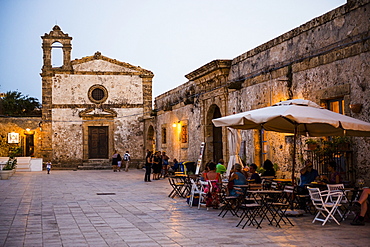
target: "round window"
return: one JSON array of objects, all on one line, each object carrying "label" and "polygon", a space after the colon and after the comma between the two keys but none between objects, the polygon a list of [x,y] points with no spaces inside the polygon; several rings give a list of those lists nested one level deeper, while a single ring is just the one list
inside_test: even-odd
[{"label": "round window", "polygon": [[107,100],[108,94],[108,93],[105,87],[101,85],[92,85],[94,86],[90,87],[88,94],[89,99],[94,103],[102,103]]}]

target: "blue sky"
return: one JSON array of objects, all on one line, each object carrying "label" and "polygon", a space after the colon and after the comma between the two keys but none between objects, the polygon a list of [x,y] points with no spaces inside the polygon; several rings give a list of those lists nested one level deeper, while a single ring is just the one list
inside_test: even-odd
[{"label": "blue sky", "polygon": [[41,36],[49,32],[56,23],[63,31],[72,37],[72,59],[93,55],[97,51],[108,57],[153,71],[153,98],[186,82],[185,75],[215,59],[231,59],[305,23],[310,20],[344,4],[346,0],[180,0],[65,0],[61,1],[47,0],[0,0],[0,55],[1,59],[0,74],[0,92],[17,90],[27,95],[41,99],[41,79],[40,75],[42,64]]}]

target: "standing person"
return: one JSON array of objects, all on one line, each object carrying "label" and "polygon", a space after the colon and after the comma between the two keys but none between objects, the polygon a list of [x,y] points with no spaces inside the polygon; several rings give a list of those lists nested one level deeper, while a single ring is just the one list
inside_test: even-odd
[{"label": "standing person", "polygon": [[148,151],[146,156],[145,173],[144,181],[147,182],[151,182],[150,177],[152,166],[153,160],[153,156],[151,151]]},{"label": "standing person", "polygon": [[47,174],[50,174],[51,166],[51,162],[50,161],[46,163]]},{"label": "standing person", "polygon": [[161,174],[162,165],[162,161],[161,152],[159,151],[157,151],[153,158],[153,180],[159,180],[160,172]]},{"label": "standing person", "polygon": [[117,160],[117,167],[119,172],[120,172],[122,164],[122,159],[120,155],[118,153]]},{"label": "standing person", "polygon": [[118,163],[118,159],[122,158],[120,156],[120,155],[117,150],[115,150],[112,156],[112,164],[113,172],[117,172]]},{"label": "standing person", "polygon": [[125,172],[128,172],[128,170],[131,159],[129,152],[130,151],[126,151],[126,153],[124,155],[123,159],[125,163]]},{"label": "standing person", "polygon": [[169,158],[166,154],[167,153],[163,151],[162,154],[162,165],[163,177],[167,177],[168,176],[168,172]]}]

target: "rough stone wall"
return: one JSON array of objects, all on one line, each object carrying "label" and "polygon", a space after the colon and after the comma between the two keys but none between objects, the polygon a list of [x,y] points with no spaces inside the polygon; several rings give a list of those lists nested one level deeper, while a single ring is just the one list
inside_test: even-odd
[{"label": "rough stone wall", "polygon": [[[227,93],[225,87],[230,67],[230,60],[215,60],[186,75],[189,80],[188,82],[155,98],[155,110],[157,111],[156,124],[156,149],[166,151],[171,158],[176,158],[180,161],[197,161],[199,156],[200,146],[202,142],[206,142],[206,146],[203,161],[213,160],[212,155],[213,150],[212,141],[213,141],[211,120],[213,115],[213,111],[215,107],[219,108],[223,115],[226,111]],[[180,144],[179,137],[180,129],[178,128],[183,124],[187,124],[188,128],[188,145]],[[226,130],[224,130],[223,137],[223,149],[224,157],[227,158],[227,141]],[[162,128],[166,128],[167,132],[167,137],[166,144],[162,144]],[[178,127],[171,127],[175,123]]]},{"label": "rough stone wall", "polygon": [[[17,147],[21,147],[23,151],[23,155],[25,155],[25,140],[26,136],[25,133],[27,128],[34,132],[34,157],[42,157],[41,154],[40,148],[42,140],[41,135],[42,129],[40,129],[39,125],[41,121],[41,117],[21,117],[17,118],[13,117],[14,118],[8,117],[0,117],[0,157],[7,157],[11,148]],[[20,139],[18,144],[8,144],[8,133],[12,132],[18,133]]]},{"label": "rough stone wall", "polygon": [[[186,88],[191,88],[199,103],[193,105],[200,108],[200,120],[202,131],[195,129],[189,129],[189,140],[191,135],[197,136],[201,133],[204,140],[211,139],[210,110],[215,105],[220,108],[222,116],[254,109],[265,107],[284,100],[299,98],[311,100],[321,105],[325,105],[329,99],[344,98],[344,113],[355,118],[370,122],[369,80],[370,76],[369,32],[370,28],[369,19],[369,0],[350,1],[345,5],[312,20],[303,25],[241,55],[232,60],[231,68],[223,67],[225,73],[229,68],[228,79],[224,80],[222,71],[215,77],[215,62],[207,64],[187,75],[188,82],[156,98],[156,107],[159,111],[156,119],[158,127],[174,119],[170,117],[175,111],[191,117],[190,109],[180,105],[176,108],[172,107],[185,99],[188,92]],[[268,154],[263,158],[269,158],[279,165],[281,170],[291,170],[291,156],[293,144],[291,136],[272,132],[265,132],[266,145],[261,145],[261,132],[254,130],[242,132],[243,140],[245,147],[241,152],[247,163],[256,163],[260,165],[263,161],[261,155],[262,150]],[[352,138],[355,163],[359,177],[369,177],[370,167],[369,160],[370,146],[369,138],[357,138]],[[305,158],[304,137],[299,137],[297,159]],[[350,104],[361,103],[362,107],[361,113],[355,113],[350,110]],[[227,146],[226,131],[223,129],[224,155],[227,155]],[[173,152],[178,152],[174,145]]]},{"label": "rough stone wall", "polygon": [[[319,104],[324,104],[327,100],[339,97],[343,97],[345,103],[344,114],[366,121],[370,122],[369,113],[369,84],[370,72],[369,35],[370,25],[368,19],[370,6],[369,1],[351,1],[350,3],[334,10],[307,23],[281,36],[239,56],[233,60],[229,78],[231,83],[241,82],[243,87],[239,92],[234,92],[230,94],[228,105],[228,114],[233,113],[236,104],[238,112],[269,106],[280,101],[292,98],[302,98],[311,100]],[[282,169],[289,170],[290,156],[292,143],[283,134],[273,133],[267,133],[270,158],[281,165]],[[369,177],[369,138],[351,138],[353,142],[354,159],[359,175],[365,177]],[[256,162],[259,158],[253,150],[257,151],[260,149],[258,139],[260,135],[252,134],[257,131],[245,131],[244,138],[250,138],[254,135],[253,142],[249,142],[246,149],[250,161]],[[353,113],[348,106],[355,103],[362,103],[362,111],[358,113]],[[304,149],[303,145],[299,145],[298,150]]]},{"label": "rough stone wall", "polygon": [[96,84],[102,85],[108,90],[108,98],[104,104],[122,105],[123,104],[136,104],[141,106],[143,103],[143,94],[141,84],[141,78],[137,77],[122,75],[89,75],[75,74],[71,75],[65,74],[56,74],[53,78],[53,101],[54,106],[59,104],[64,105],[64,104],[71,105],[92,104],[88,97],[88,91],[90,87]]}]

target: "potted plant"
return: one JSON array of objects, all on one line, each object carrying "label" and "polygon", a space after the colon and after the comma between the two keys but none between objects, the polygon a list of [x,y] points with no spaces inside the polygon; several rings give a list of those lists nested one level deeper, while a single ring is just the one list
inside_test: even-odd
[{"label": "potted plant", "polygon": [[17,161],[17,160],[13,158],[9,158],[9,159],[6,164],[0,172],[0,176],[1,180],[5,180],[7,179],[14,174]]},{"label": "potted plant", "polygon": [[350,143],[350,139],[346,136],[336,136],[338,137],[333,137],[333,142],[335,146],[336,146],[339,151],[348,151],[349,149]]},{"label": "potted plant", "polygon": [[308,150],[311,150],[312,151],[317,149],[318,145],[319,142],[317,140],[310,138],[305,141],[305,142],[307,145]]}]

